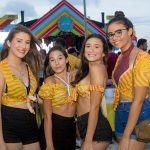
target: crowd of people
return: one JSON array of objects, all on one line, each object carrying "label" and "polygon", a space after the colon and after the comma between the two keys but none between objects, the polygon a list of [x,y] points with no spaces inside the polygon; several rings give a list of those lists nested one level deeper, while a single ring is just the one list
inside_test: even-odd
[{"label": "crowd of people", "polygon": [[[123,13],[119,12],[108,22],[107,29],[107,37],[97,34],[88,35],[83,42],[80,55],[77,57],[75,48],[71,47],[67,48],[65,39],[61,38],[56,38],[52,47],[47,54],[44,50],[38,51],[37,44],[40,48],[40,43],[31,32],[28,28],[22,25],[16,25],[9,33],[5,41],[0,57],[0,146],[0,150],[76,150],[76,139],[81,140],[81,150],[106,150],[113,141],[118,141],[118,150],[144,150],[147,144],[136,139],[135,127],[144,120],[150,119],[150,102],[149,98],[150,74],[150,57],[147,51],[147,42],[144,38],[139,40],[137,46],[133,44],[132,39],[134,28],[132,23],[129,19],[125,17]],[[115,88],[113,102],[115,114],[114,121],[115,128],[113,132],[110,122],[104,113],[102,103],[105,93],[105,89],[110,85]],[[35,108],[40,102],[42,118],[40,125],[37,122],[38,112]],[[120,56],[112,52],[112,46],[121,49]]]}]

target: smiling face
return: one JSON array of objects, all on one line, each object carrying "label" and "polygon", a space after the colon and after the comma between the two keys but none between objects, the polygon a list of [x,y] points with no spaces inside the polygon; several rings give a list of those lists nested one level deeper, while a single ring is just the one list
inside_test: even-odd
[{"label": "smiling face", "polygon": [[53,71],[58,74],[62,73],[67,70],[67,69],[66,65],[68,61],[67,60],[61,51],[57,50],[50,52],[49,59],[49,63]]},{"label": "smiling face", "polygon": [[108,28],[108,37],[110,42],[113,46],[117,48],[122,48],[120,49],[124,50],[128,49],[132,42],[131,37],[133,30],[132,32],[132,28],[127,29],[125,25],[119,22],[114,22],[110,24]]},{"label": "smiling face", "polygon": [[101,40],[95,37],[91,37],[93,38],[88,39],[85,44],[85,50],[84,54],[86,58],[89,62],[94,62],[98,61],[103,60],[104,53],[103,50],[103,44]]},{"label": "smiling face", "polygon": [[16,57],[20,58],[24,58],[28,52],[30,48],[30,41],[31,39],[30,35],[24,32],[18,32],[20,33],[16,33],[13,38],[12,41],[9,41],[8,39],[7,44],[9,48],[9,54],[11,54],[15,56]]}]

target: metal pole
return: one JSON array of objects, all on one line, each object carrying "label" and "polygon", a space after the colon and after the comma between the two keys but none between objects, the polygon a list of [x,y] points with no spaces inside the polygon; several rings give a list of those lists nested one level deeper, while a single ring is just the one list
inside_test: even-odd
[{"label": "metal pole", "polygon": [[87,23],[86,10],[86,0],[83,0],[84,8],[84,21],[85,30],[84,33],[85,31],[84,35],[86,39],[87,36]]}]

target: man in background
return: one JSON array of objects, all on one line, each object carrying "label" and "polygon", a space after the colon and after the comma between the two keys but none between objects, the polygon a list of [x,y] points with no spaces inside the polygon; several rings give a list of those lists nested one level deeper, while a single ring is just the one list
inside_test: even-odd
[{"label": "man in background", "polygon": [[143,51],[147,51],[147,46],[148,48],[147,44],[147,40],[142,38],[140,39],[139,39],[137,43],[137,47],[143,50]]}]

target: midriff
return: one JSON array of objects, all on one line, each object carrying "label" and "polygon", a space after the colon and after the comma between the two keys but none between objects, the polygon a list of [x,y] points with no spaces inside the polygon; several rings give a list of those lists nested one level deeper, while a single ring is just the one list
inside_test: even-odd
[{"label": "midriff", "polygon": [[11,105],[8,106],[10,107],[23,109],[28,109],[27,106],[27,102],[25,101],[17,104]]},{"label": "midriff", "polygon": [[132,102],[132,101],[131,97],[126,96],[122,94],[120,96],[120,101],[127,101]]}]

